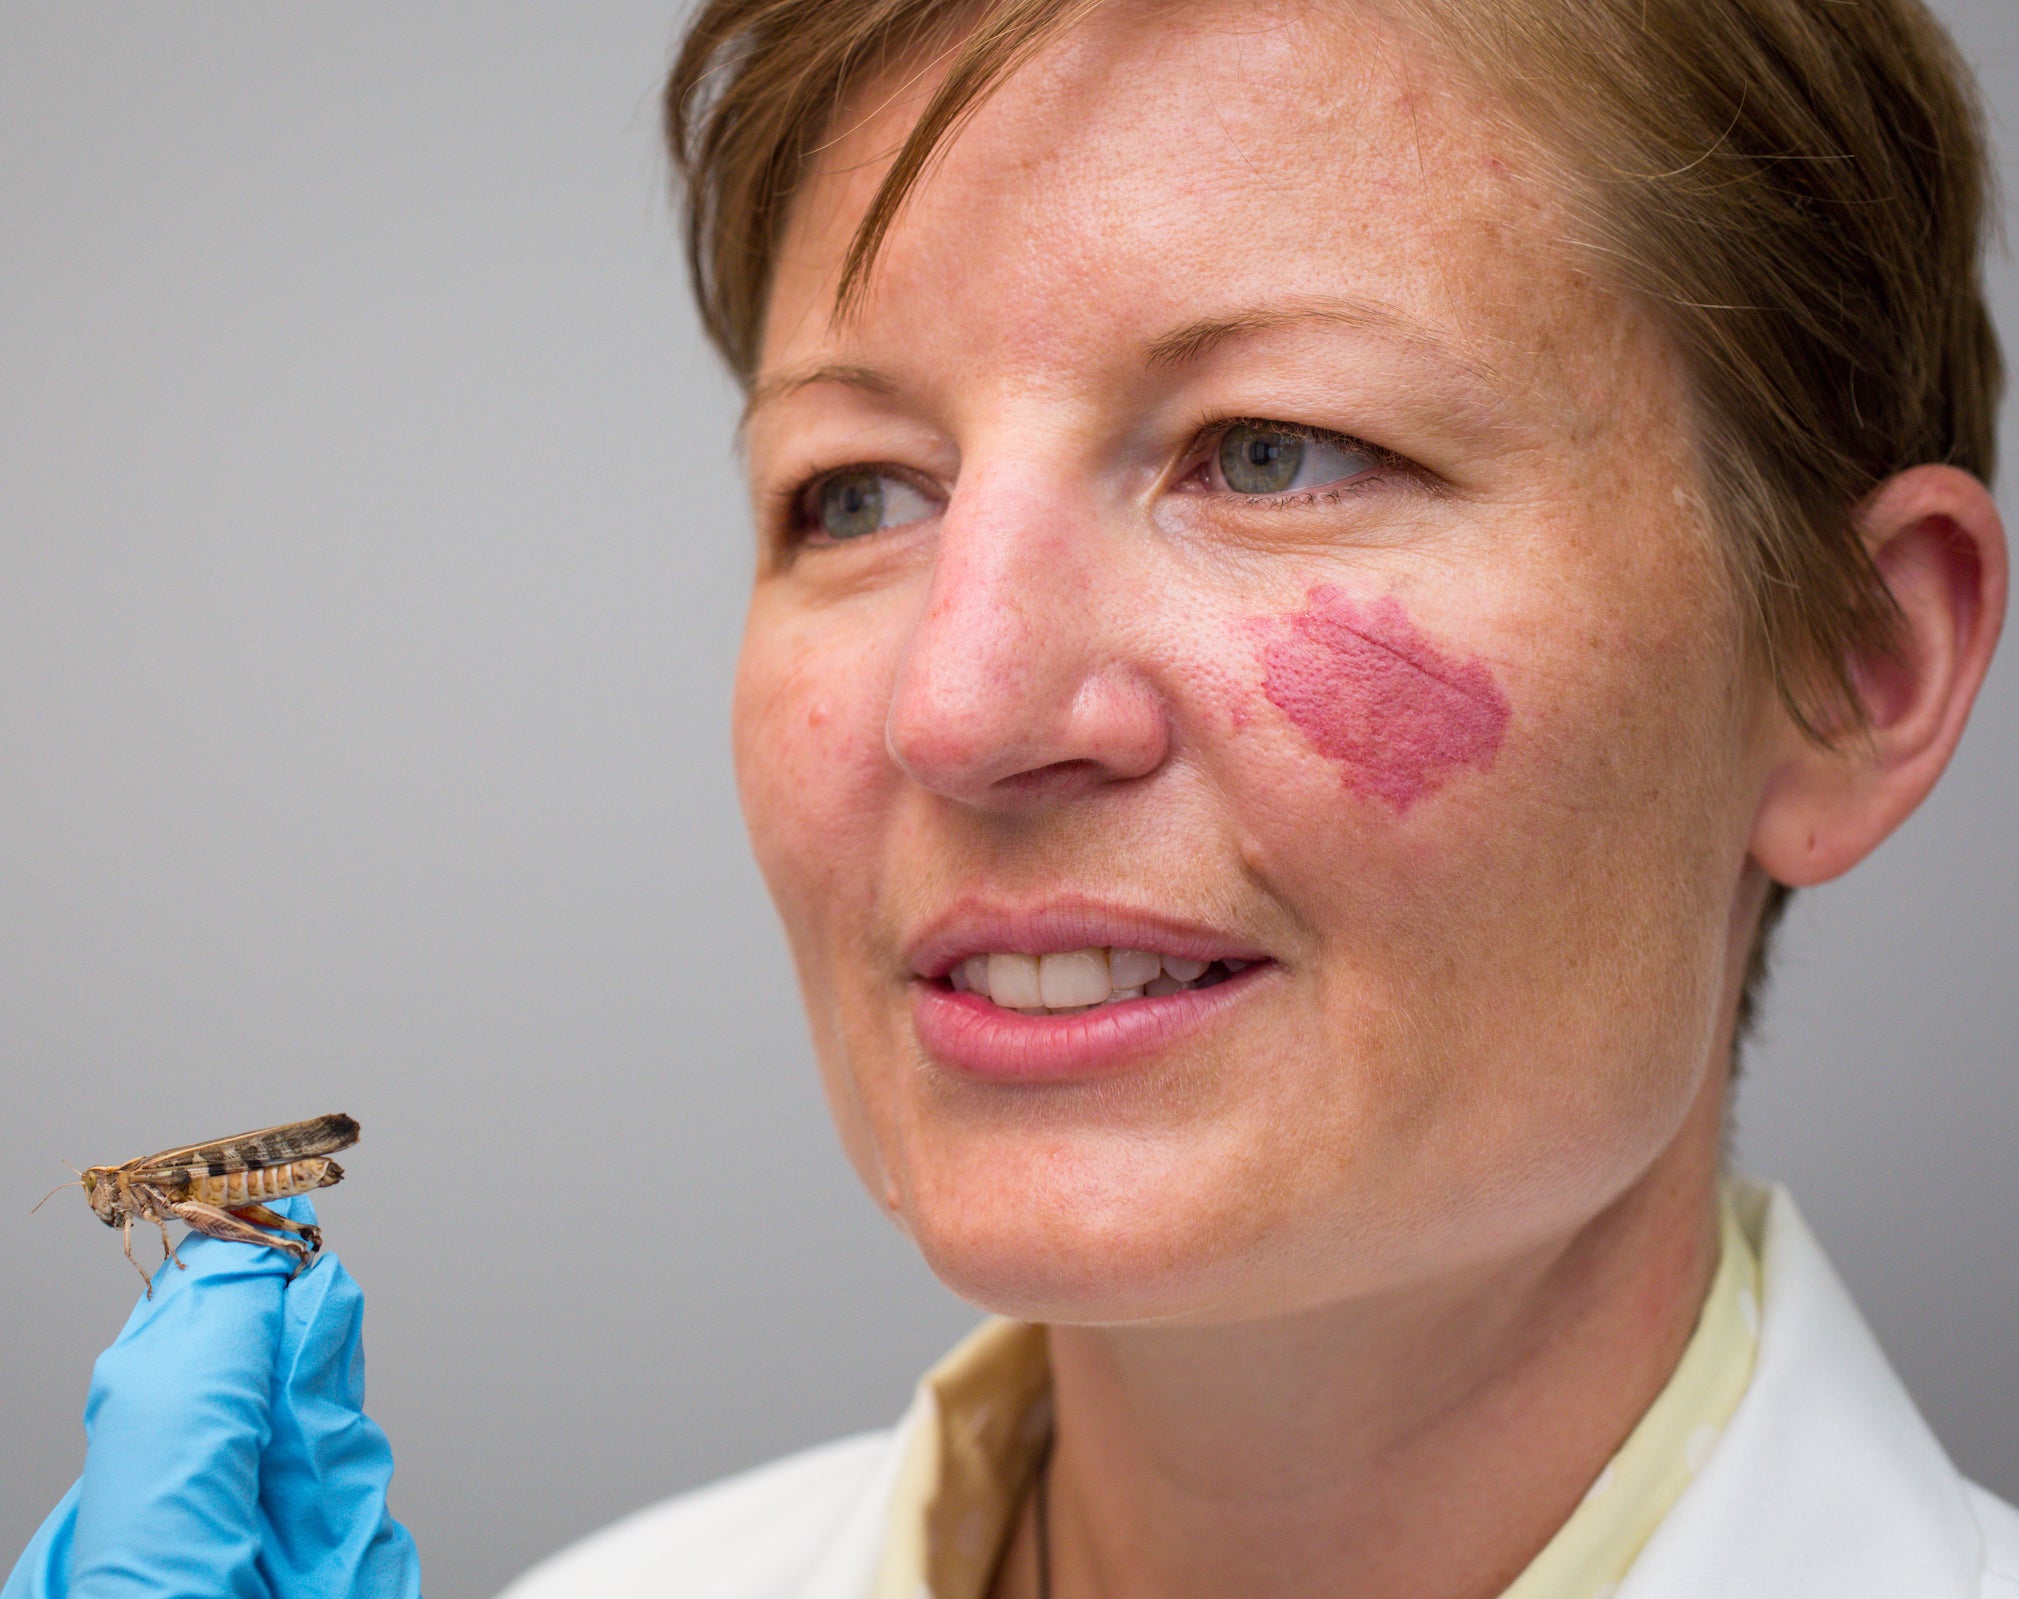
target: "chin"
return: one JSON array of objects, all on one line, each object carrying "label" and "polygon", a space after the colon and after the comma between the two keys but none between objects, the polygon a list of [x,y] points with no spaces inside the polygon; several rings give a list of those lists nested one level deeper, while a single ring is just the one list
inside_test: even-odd
[{"label": "chin", "polygon": [[955,1295],[991,1313],[1029,1322],[1095,1325],[1115,1325],[1188,1319],[1203,1308],[1202,1278],[1212,1275],[1202,1263],[1174,1255],[1165,1239],[1128,1229],[1100,1230],[1030,1219],[997,1227],[968,1225],[955,1229],[915,1229],[914,1236],[930,1269]]},{"label": "chin", "polygon": [[901,1220],[935,1275],[954,1293],[987,1311],[1025,1321],[1107,1325],[1246,1317],[1261,1286],[1254,1265],[1269,1256],[1270,1220],[1254,1205],[1229,1206],[1228,1194],[1254,1193],[1253,1184],[1217,1184],[1167,1169],[1139,1148],[1085,1150],[1071,1140],[1036,1138],[1012,1153],[995,1148],[913,1169],[900,1197]]}]

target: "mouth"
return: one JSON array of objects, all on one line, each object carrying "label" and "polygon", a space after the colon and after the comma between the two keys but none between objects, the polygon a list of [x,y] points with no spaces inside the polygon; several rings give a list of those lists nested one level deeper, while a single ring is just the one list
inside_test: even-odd
[{"label": "mouth", "polygon": [[974,954],[953,965],[940,980],[951,992],[975,994],[996,1007],[1027,1015],[1072,1015],[1147,998],[1154,999],[1216,986],[1259,963],[1234,956],[1205,960],[1182,955],[1118,947],[1098,946],[1038,955],[1004,951]]},{"label": "mouth", "polygon": [[1211,929],[1070,905],[1033,915],[970,915],[945,924],[916,947],[912,955],[913,1017],[919,1040],[932,1059],[963,1075],[1001,1081],[1056,1082],[1146,1062],[1208,1026],[1277,967],[1266,953]]}]

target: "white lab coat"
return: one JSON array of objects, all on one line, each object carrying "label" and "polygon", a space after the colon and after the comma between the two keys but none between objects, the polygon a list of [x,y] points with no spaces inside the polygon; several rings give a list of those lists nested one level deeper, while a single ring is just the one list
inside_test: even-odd
[{"label": "white lab coat", "polygon": [[[1743,1205],[1761,1248],[1764,1293],[1757,1363],[1749,1388],[1712,1454],[1654,1534],[1619,1590],[1618,1599],[2019,1599],[2019,1512],[1961,1477],[1926,1426],[1786,1192],[1754,1188]],[[896,1429],[831,1443],[646,1510],[556,1555],[508,1588],[504,1599],[863,1599],[873,1582],[896,1472],[910,1429],[929,1423],[929,1398],[920,1398]]]}]

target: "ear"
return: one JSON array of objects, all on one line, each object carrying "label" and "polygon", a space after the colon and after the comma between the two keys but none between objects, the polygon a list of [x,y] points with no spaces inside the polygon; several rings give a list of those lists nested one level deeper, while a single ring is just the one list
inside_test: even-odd
[{"label": "ear", "polygon": [[1836,878],[1866,856],[1920,804],[1949,762],[1989,666],[2005,612],[2008,568],[2004,528],[1989,491],[1972,475],[1948,466],[1922,466],[1881,484],[1857,512],[1856,524],[1899,609],[1898,658],[1856,660],[1851,671],[1870,723],[1869,737],[1847,736],[1830,747],[1818,746],[1782,715],[1774,759],[1752,837],[1752,856],[1773,880],[1797,888]]}]

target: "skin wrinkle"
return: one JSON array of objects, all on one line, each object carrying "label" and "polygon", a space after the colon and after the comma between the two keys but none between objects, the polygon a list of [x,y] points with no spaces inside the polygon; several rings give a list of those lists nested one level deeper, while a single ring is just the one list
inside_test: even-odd
[{"label": "skin wrinkle", "polygon": [[1491,768],[1511,716],[1511,704],[1479,660],[1452,661],[1415,627],[1393,596],[1362,606],[1334,585],[1319,585],[1310,592],[1306,608],[1285,618],[1288,633],[1271,639],[1263,648],[1265,693],[1321,753],[1337,763],[1348,790],[1387,801],[1400,814],[1442,786],[1450,767]]}]

